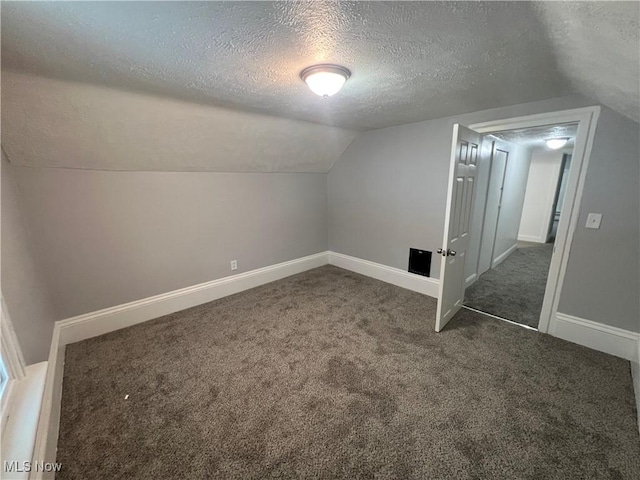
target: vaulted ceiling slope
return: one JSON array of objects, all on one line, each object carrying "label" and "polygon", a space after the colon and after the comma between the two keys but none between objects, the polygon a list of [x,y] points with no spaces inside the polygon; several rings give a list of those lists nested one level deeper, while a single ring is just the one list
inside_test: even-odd
[{"label": "vaulted ceiling slope", "polygon": [[600,2],[542,2],[539,9],[542,22],[545,26],[547,35],[550,40],[559,70],[572,85],[572,89],[584,95],[595,99],[617,112],[637,122],[640,120],[640,1],[627,2],[610,1]]},{"label": "vaulted ceiling slope", "polygon": [[[2,4],[3,143],[13,162],[28,161],[17,157],[29,154],[28,136],[16,129],[30,126],[26,113],[17,112],[22,101],[30,101],[30,122],[43,111],[38,127],[56,137],[61,126],[48,125],[60,117],[88,129],[85,121],[94,109],[95,136],[102,127],[116,144],[121,130],[135,128],[134,120],[161,123],[137,127],[139,148],[155,154],[161,145],[152,145],[159,131],[168,136],[175,126],[182,142],[191,135],[199,141],[185,167],[166,158],[153,166],[130,151],[134,140],[121,146],[123,158],[114,158],[107,168],[278,171],[327,171],[354,136],[354,132],[578,93],[585,94],[638,122],[640,114],[639,2],[309,2],[11,2]],[[327,62],[348,66],[353,75],[339,94],[326,100],[312,94],[299,78],[299,72],[308,65]],[[118,119],[132,102],[149,109],[126,121]],[[234,132],[205,141],[197,136],[222,125]],[[181,105],[175,119],[165,120],[160,107]],[[260,149],[272,154],[258,163],[248,156]],[[191,131],[197,115],[211,118]],[[219,149],[231,155],[222,161],[215,152]],[[38,165],[37,155],[31,151],[30,162]],[[69,156],[90,155],[81,149]],[[166,154],[177,153],[177,142]],[[4,72],[28,73],[30,78]],[[198,158],[202,151],[209,151],[209,157]],[[235,147],[245,143],[240,156]]]},{"label": "vaulted ceiling slope", "polygon": [[291,172],[326,173],[356,136],[357,132],[320,124],[200,104],[169,98],[111,89],[95,85],[57,80],[11,72],[2,72],[2,145],[11,163],[23,166],[135,171]]}]

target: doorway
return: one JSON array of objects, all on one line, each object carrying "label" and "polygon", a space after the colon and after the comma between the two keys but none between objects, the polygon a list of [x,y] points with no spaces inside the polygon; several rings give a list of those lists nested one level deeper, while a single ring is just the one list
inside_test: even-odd
[{"label": "doorway", "polygon": [[[577,122],[494,132],[484,137],[490,153],[480,162],[474,214],[477,220],[472,231],[468,259],[465,265],[465,283],[464,306],[534,329],[538,329],[557,229],[561,217],[574,141],[577,131]],[[557,144],[551,143],[555,149],[546,144],[548,139],[555,139]]]},{"label": "doorway", "polygon": [[[465,275],[468,263],[478,265],[485,252],[491,251],[489,271],[501,264],[518,248],[517,241],[520,225],[514,230],[514,222],[505,220],[510,219],[514,211],[518,211],[517,203],[506,202],[504,197],[507,189],[513,183],[509,181],[509,162],[515,163],[516,154],[508,149],[515,143],[503,138],[519,130],[541,127],[577,125],[572,155],[567,164],[564,199],[555,232],[551,220],[547,233],[553,232],[554,239],[537,330],[546,333],[555,334],[558,304],[568,260],[572,237],[578,221],[579,208],[597,121],[600,111],[600,107],[588,107],[578,109],[484,122],[465,127],[458,124],[454,125],[450,162],[450,170],[443,242],[437,253],[442,255],[435,329],[440,332],[463,306],[467,282],[475,282]],[[489,201],[488,192],[477,194],[476,184],[490,183],[491,168],[484,170],[485,180],[477,165],[476,157],[466,153],[473,144],[478,147],[478,162],[488,157],[499,165],[493,175],[493,181],[499,186],[500,194],[493,200],[501,211],[495,216],[495,239],[483,241],[485,217],[475,213],[480,207],[476,202]],[[500,230],[508,231],[516,240],[515,245],[508,246],[508,242],[498,242]],[[486,230],[491,237],[493,215]],[[474,261],[474,250],[473,245],[481,245]],[[476,280],[484,273],[476,267]],[[524,207],[524,198],[520,207],[520,216]],[[559,190],[554,190],[555,195],[559,197]],[[477,228],[478,222],[482,222],[481,229]]]}]

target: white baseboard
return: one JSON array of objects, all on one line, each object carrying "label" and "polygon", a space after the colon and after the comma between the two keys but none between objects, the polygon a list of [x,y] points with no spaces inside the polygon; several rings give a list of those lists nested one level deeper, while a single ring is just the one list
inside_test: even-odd
[{"label": "white baseboard", "polygon": [[60,329],[60,344],[65,345],[114,331],[205,303],[324,265],[328,263],[328,251],[262,268],[162,294],[121,305],[74,317],[56,322]]},{"label": "white baseboard", "polygon": [[[163,294],[141,300],[56,322],[50,352],[33,458],[34,462],[55,462],[61,408],[65,345],[147,321],[171,313],[208,302],[320,266],[330,264],[436,298],[438,294],[439,280],[413,274],[394,268],[334,252],[324,252],[317,254]],[[640,361],[640,334],[558,313],[553,334],[560,338],[636,362]],[[634,370],[634,383],[640,407],[640,366]],[[38,480],[53,479],[53,473],[32,473],[31,479]]]},{"label": "white baseboard", "polygon": [[640,333],[633,332],[558,312],[554,324],[553,330],[550,334],[559,338],[625,359],[634,362],[638,362],[640,353],[638,347],[640,340]]},{"label": "white baseboard", "polygon": [[520,241],[538,243],[545,244],[547,239],[545,238],[538,237],[529,235],[518,235],[517,240]]},{"label": "white baseboard", "polygon": [[[178,290],[56,322],[54,328],[50,352],[33,458],[34,462],[55,462],[59,430],[60,414],[64,368],[65,345],[131,326],[181,310],[205,303],[324,265],[328,264],[329,252],[317,254]],[[54,473],[32,472],[30,480],[46,480],[54,478]]]},{"label": "white baseboard", "polygon": [[477,279],[477,273],[472,273],[465,281],[465,288],[467,288],[473,284]]},{"label": "white baseboard", "polygon": [[517,248],[517,243],[513,245],[503,253],[494,259],[492,263],[492,268],[494,268],[497,266],[509,257]]},{"label": "white baseboard", "polygon": [[388,283],[436,298],[438,297],[439,280],[411,273],[395,268],[350,256],[334,252],[329,252],[329,264],[361,274]]},{"label": "white baseboard", "polygon": [[558,312],[555,319],[553,330],[550,334],[559,338],[628,360],[631,364],[631,369],[636,402],[636,408],[638,427],[640,432],[640,333],[629,331]]},{"label": "white baseboard", "polygon": [[[374,263],[331,252],[317,254],[182,289],[59,321],[55,323],[45,382],[43,400],[39,420],[33,459],[40,462],[55,462],[59,429],[64,367],[65,345],[108,333],[227,296],[321,266],[331,263],[337,266],[406,288],[435,297],[438,293],[438,281]],[[40,472],[31,476],[35,480],[52,479],[54,475]]]}]

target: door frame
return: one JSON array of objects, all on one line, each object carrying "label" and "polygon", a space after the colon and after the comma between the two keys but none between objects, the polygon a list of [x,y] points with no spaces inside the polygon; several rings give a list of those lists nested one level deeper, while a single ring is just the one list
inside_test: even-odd
[{"label": "door frame", "polygon": [[574,234],[578,224],[580,209],[587,170],[592,150],[598,118],[601,110],[599,106],[581,108],[516,117],[471,124],[469,128],[483,134],[500,131],[565,123],[578,123],[566,192],[554,247],[538,329],[542,333],[555,334],[558,307]]}]

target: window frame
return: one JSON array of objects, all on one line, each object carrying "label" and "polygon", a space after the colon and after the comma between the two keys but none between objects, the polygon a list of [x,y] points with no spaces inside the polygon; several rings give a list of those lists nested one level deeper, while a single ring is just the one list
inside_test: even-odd
[{"label": "window frame", "polygon": [[25,363],[8,311],[3,295],[0,292],[0,301],[1,305],[0,318],[0,374],[5,378],[0,387],[0,405],[1,423],[4,424],[5,417],[8,413],[12,387],[16,382],[24,378],[26,374]]},{"label": "window frame", "polygon": [[2,398],[7,387],[9,382],[9,376],[4,362],[1,353],[0,355],[0,398]]}]

